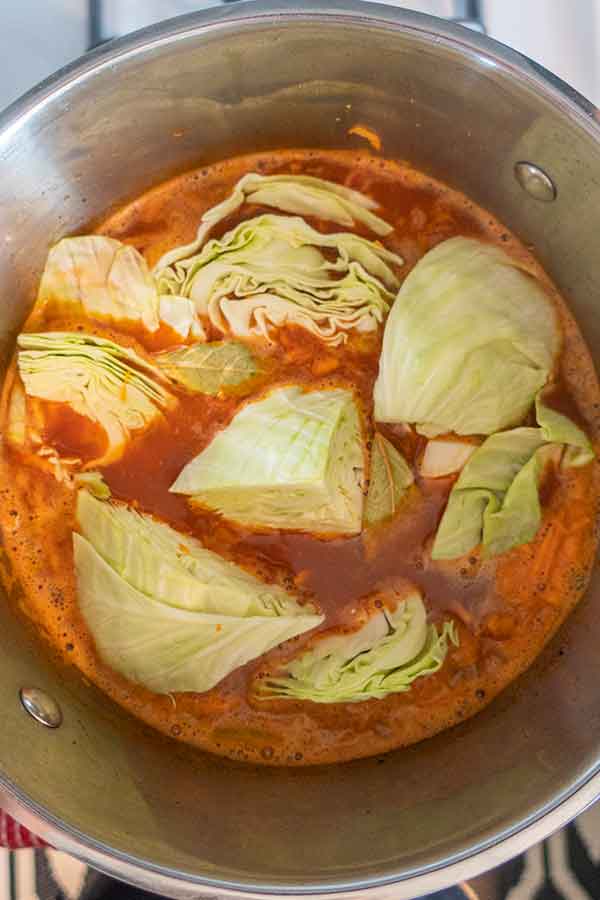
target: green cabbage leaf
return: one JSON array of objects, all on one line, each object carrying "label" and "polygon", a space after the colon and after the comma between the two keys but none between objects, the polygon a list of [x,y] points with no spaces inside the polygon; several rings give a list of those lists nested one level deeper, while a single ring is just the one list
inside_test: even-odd
[{"label": "green cabbage leaf", "polygon": [[379,236],[387,236],[394,228],[373,213],[378,204],[366,195],[337,183],[309,176],[280,175],[266,176],[255,173],[249,173],[240,179],[229,196],[219,204],[206,211],[202,216],[196,237],[190,244],[178,247],[166,253],[157,263],[154,270],[159,276],[164,269],[196,253],[205,242],[212,229],[222,221],[235,213],[246,203],[270,207],[300,216],[309,215],[337,223],[345,227],[351,227],[357,223],[364,225]]},{"label": "green cabbage leaf", "polygon": [[537,489],[540,467],[536,454],[545,443],[540,429],[523,427],[492,435],[475,451],[463,469],[452,490],[436,536],[431,555],[433,559],[454,558],[464,555],[482,542],[484,554],[492,555],[533,539],[539,527],[541,516]]},{"label": "green cabbage leaf", "polygon": [[592,446],[584,432],[563,414],[544,404],[539,394],[536,398],[536,411],[540,428],[523,427],[498,433],[487,438],[468,460],[453,487],[435,538],[431,554],[433,559],[457,558],[469,552],[481,543],[484,556],[496,556],[514,547],[531,541],[537,533],[542,517],[538,487],[546,465],[562,452],[562,468],[577,467],[589,463],[594,457]]},{"label": "green cabbage leaf", "polygon": [[73,533],[74,554],[80,610],[94,640],[101,659],[119,673],[157,693],[184,691],[206,692],[234,670],[285,641],[321,624],[324,619],[310,606],[299,606],[294,597],[276,586],[263,584],[244,570],[212,553],[187,535],[181,535],[163,523],[121,505],[99,500],[84,490],[78,494],[78,523],[82,533]]},{"label": "green cabbage leaf", "polygon": [[104,561],[86,539],[74,533],[74,553],[78,584],[79,606],[102,660],[119,673],[157,693],[184,692],[206,692],[237,668],[262,655],[281,643],[320,624],[321,616],[242,617],[191,611],[164,604],[134,588]]},{"label": "green cabbage leaf", "polygon": [[121,455],[132,433],[148,426],[163,414],[163,410],[173,406],[176,401],[164,385],[164,377],[158,369],[131,349],[94,335],[77,332],[48,332],[44,333],[21,333],[17,340],[17,367],[26,395],[43,400],[67,404],[77,413],[97,423],[106,433],[107,447],[105,454],[95,462],[105,464],[115,460]]},{"label": "green cabbage leaf", "polygon": [[192,503],[217,511],[232,520],[254,527],[282,528],[323,533],[360,533],[363,504],[364,445],[359,414],[351,392],[340,389],[305,391],[296,386],[275,389],[257,401],[247,403],[201,453],[186,465],[170,489],[176,493],[189,495]]},{"label": "green cabbage leaf", "polygon": [[405,279],[386,323],[379,372],[374,391],[376,421],[415,423],[420,432],[430,437],[447,432],[488,435],[519,423],[529,411],[536,394],[550,378],[561,341],[556,313],[542,286],[514,260],[498,248],[475,239],[457,237],[442,242],[423,257]]},{"label": "green cabbage leaf", "polygon": [[439,633],[434,625],[427,624],[425,607],[419,594],[414,592],[393,610],[386,608],[374,613],[360,629],[352,633],[327,636],[317,639],[311,649],[288,663],[284,674],[259,680],[255,688],[260,699],[281,698],[308,700],[319,703],[350,703],[382,698],[390,694],[408,691],[417,679],[433,674],[443,665],[448,649],[449,642],[458,643],[454,622],[446,622]]},{"label": "green cabbage leaf", "polygon": [[[376,330],[385,317],[399,284],[392,265],[402,265],[402,259],[379,244],[349,233],[325,235],[312,228],[302,218],[277,216],[268,214],[244,221],[221,238],[208,241],[200,251],[156,273],[161,292],[191,298],[199,315],[207,317],[214,328],[240,336],[262,336],[269,339],[271,329],[287,323],[301,325],[329,344],[336,346],[346,341],[348,331],[369,332]],[[327,257],[322,251],[336,252],[334,258]]]},{"label": "green cabbage leaf", "polygon": [[567,445],[562,462],[564,468],[585,466],[596,457],[591,442],[585,433],[568,417],[544,403],[542,392],[536,398],[536,417],[546,441],[559,443]]}]

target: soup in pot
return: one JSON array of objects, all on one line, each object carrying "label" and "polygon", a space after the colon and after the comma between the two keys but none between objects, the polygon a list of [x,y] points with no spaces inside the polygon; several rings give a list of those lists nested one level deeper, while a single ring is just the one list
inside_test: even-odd
[{"label": "soup in pot", "polygon": [[479,711],[533,661],[584,592],[595,552],[600,473],[595,461],[600,394],[589,353],[567,306],[528,248],[491,215],[460,193],[405,164],[355,152],[287,150],[234,158],[169,180],[109,216],[90,234],[65,238],[50,248],[33,309],[19,336],[2,394],[2,532],[14,573],[23,588],[21,607],[54,651],[134,715],[167,734],[222,756],[275,765],[328,763],[376,754],[423,740]]}]

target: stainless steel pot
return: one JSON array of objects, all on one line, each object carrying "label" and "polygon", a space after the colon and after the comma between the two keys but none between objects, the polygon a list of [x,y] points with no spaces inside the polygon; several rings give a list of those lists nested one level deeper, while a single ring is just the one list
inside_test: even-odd
[{"label": "stainless steel pot", "polygon": [[[408,159],[465,192],[495,213],[531,245],[566,294],[590,344],[600,361],[598,234],[600,230],[600,133],[594,109],[567,87],[523,57],[480,35],[419,15],[357,1],[295,4],[284,0],[276,7],[255,3],[220,8],[152,28],[93,53],[26,95],[0,118],[0,330],[5,357],[27,310],[49,243],[174,172],[241,151],[282,146],[350,147],[347,128],[359,121],[382,135],[384,155]],[[3,602],[0,613],[0,756],[5,802],[48,841],[123,879],[181,898],[367,892],[374,897],[410,898],[490,868],[561,825],[600,795],[600,615],[600,577],[596,571],[586,600],[532,671],[480,716],[431,741],[381,759],[300,771],[256,769],[216,760],[150,733],[72,673],[53,664],[28,627]],[[43,688],[62,706],[63,726],[51,731],[24,713],[18,691],[29,684]],[[516,180],[514,164],[525,161],[541,167],[554,182],[556,199],[539,178]]]}]

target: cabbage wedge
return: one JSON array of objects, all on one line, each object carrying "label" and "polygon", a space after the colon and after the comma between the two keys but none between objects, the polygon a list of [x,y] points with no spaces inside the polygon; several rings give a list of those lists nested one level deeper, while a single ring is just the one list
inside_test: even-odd
[{"label": "cabbage wedge", "polygon": [[197,541],[173,531],[169,526],[125,507],[95,499],[86,491],[80,491],[78,498],[78,521],[83,534],[73,533],[74,552],[80,610],[94,640],[100,658],[119,673],[157,693],[209,690],[234,670],[285,641],[319,625],[324,619],[309,606],[301,607],[292,596],[276,586],[263,584],[241,569],[202,547]]},{"label": "cabbage wedge", "polygon": [[498,433],[489,437],[470,457],[453,487],[432,548],[432,559],[456,558],[464,555],[481,543],[484,556],[495,556],[533,539],[537,533],[542,517],[538,488],[546,464],[562,453],[562,468],[585,465],[595,457],[592,446],[584,432],[563,414],[546,406],[539,395],[535,400],[539,428],[519,428]]},{"label": "cabbage wedge", "polygon": [[454,622],[446,622],[439,633],[434,625],[427,624],[425,607],[419,594],[415,592],[398,605],[394,611],[387,608],[373,614],[361,628],[355,632],[323,637],[315,642],[312,648],[287,664],[285,674],[260,680],[255,688],[259,699],[284,698],[322,703],[351,703],[383,698],[390,694],[408,691],[417,679],[433,674],[443,666],[449,642],[458,643]]},{"label": "cabbage wedge", "polygon": [[25,392],[29,397],[66,404],[79,414],[98,424],[106,432],[107,444],[105,454],[94,463],[106,465],[121,456],[133,432],[143,429],[162,416],[164,410],[174,406],[176,401],[164,385],[164,377],[158,369],[134,351],[98,336],[76,332],[47,332],[38,334],[22,333],[17,340],[17,367]]},{"label": "cabbage wedge", "polygon": [[217,613],[235,616],[292,616],[314,611],[309,607],[301,607],[293,597],[279,586],[265,584],[237,566],[204,547],[192,537],[179,533],[166,524],[122,504],[105,502],[86,490],[79,490],[77,501],[77,519],[80,532],[109,565],[134,588],[165,604],[198,612]]},{"label": "cabbage wedge", "polygon": [[136,249],[112,238],[91,235],[61,239],[49,252],[39,288],[36,310],[48,318],[59,314],[101,316],[117,321],[124,320],[141,323],[151,333],[159,328],[159,303],[155,283],[144,259]]},{"label": "cabbage wedge", "polygon": [[457,237],[442,242],[424,256],[406,278],[386,322],[379,374],[374,391],[376,421],[412,423],[429,438],[444,433],[488,435],[519,423],[533,404],[534,397],[550,378],[561,341],[556,313],[542,286],[502,250],[475,239]]},{"label": "cabbage wedge", "polygon": [[203,332],[189,299],[173,296],[159,297],[156,284],[143,256],[133,247],[111,238],[97,235],[88,235],[61,239],[49,252],[39,288],[37,301],[33,313],[34,322],[42,318],[48,320],[62,316],[89,316],[112,321],[138,323],[151,333],[157,331],[163,322],[184,337],[192,336],[203,340]]},{"label": "cabbage wedge", "polygon": [[345,186],[326,180],[309,176],[280,175],[266,176],[249,172],[238,181],[229,197],[203,214],[195,240],[189,244],[169,250],[156,264],[154,271],[159,277],[164,269],[196,253],[202,247],[211,231],[217,224],[236,212],[246,203],[270,207],[300,216],[309,215],[337,223],[345,227],[351,227],[357,223],[363,224],[380,237],[388,235],[394,228],[373,213],[378,204],[366,195]]},{"label": "cabbage wedge", "polygon": [[[399,285],[393,266],[401,266],[403,260],[379,244],[349,233],[325,235],[312,228],[301,218],[276,216],[268,214],[244,221],[218,240],[210,240],[196,253],[157,273],[158,284],[165,297],[169,293],[191,298],[199,315],[206,317],[216,329],[240,336],[262,336],[269,339],[271,330],[287,323],[301,325],[329,344],[336,346],[346,341],[348,331],[355,330],[362,333],[376,330],[385,317]],[[328,258],[323,251],[335,252],[335,258]]]},{"label": "cabbage wedge", "polygon": [[359,414],[351,392],[340,389],[308,392],[295,386],[276,389],[258,401],[247,403],[201,453],[185,466],[170,489],[172,492],[189,495],[191,502],[216,511],[237,522],[254,527],[280,528],[321,533],[355,534],[360,532],[363,506],[364,445]]}]

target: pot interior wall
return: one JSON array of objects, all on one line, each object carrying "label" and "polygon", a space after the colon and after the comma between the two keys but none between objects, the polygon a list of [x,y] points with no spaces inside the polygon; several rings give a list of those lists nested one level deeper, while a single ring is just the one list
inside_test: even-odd
[{"label": "pot interior wall", "polygon": [[[6,354],[25,314],[49,244],[172,173],[237,152],[280,146],[358,147],[346,130],[359,121],[382,135],[384,155],[406,159],[470,194],[530,242],[568,297],[591,346],[600,354],[600,317],[596,312],[600,273],[595,260],[600,204],[593,202],[600,174],[599,147],[583,126],[532,90],[525,77],[511,77],[507,66],[461,44],[460,31],[435,43],[420,29],[425,20],[379,9],[393,24],[379,24],[368,15],[340,17],[249,18],[241,26],[235,9],[212,15],[215,25],[202,27],[203,17],[172,27],[170,38],[107,60],[102,54],[59,92],[31,102],[30,111],[0,136],[0,276],[3,289],[0,324]],[[409,872],[446,859],[513,827],[568,790],[597,763],[600,729],[596,687],[600,680],[599,580],[595,575],[587,599],[535,668],[482,715],[435,740],[382,759],[313,770],[258,770],[209,758],[150,733],[44,655],[28,628],[2,603],[0,673],[0,758],[7,779],[52,815],[93,840],[143,860],[196,875],[248,885],[330,885]],[[62,703],[65,725],[53,732],[40,728],[20,710],[17,690],[27,683],[45,687]],[[526,197],[513,178],[513,164],[521,158],[539,163],[555,178],[559,198],[551,205]],[[568,654],[554,663],[561,646]]]}]

